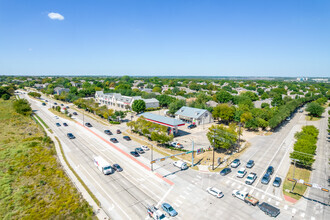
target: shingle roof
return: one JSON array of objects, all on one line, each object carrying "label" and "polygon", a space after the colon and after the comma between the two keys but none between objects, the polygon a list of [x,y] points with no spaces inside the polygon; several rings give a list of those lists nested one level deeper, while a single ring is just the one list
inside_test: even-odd
[{"label": "shingle roof", "polygon": [[204,109],[202,109],[194,108],[185,106],[182,107],[174,114],[177,115],[193,118],[198,118],[204,113],[208,111]]},{"label": "shingle roof", "polygon": [[163,116],[154,114],[149,112],[144,112],[146,113],[139,114],[139,116],[142,116],[148,120],[151,121],[167,126],[183,126],[185,123],[183,121],[173,118]]}]

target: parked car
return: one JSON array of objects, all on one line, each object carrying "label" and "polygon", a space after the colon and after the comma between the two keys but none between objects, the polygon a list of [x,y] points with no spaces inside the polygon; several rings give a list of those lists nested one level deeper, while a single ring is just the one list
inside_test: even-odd
[{"label": "parked car", "polygon": [[89,127],[93,127],[92,126],[91,124],[87,122],[86,124],[85,122],[85,126]]},{"label": "parked car", "polygon": [[121,132],[118,128],[116,132],[117,134],[121,134]]},{"label": "parked car", "polygon": [[267,169],[266,173],[270,175],[272,175],[274,171],[274,168],[271,166],[270,165]]},{"label": "parked car", "polygon": [[221,190],[218,189],[214,187],[208,187],[207,190],[207,192],[214,196],[216,196],[218,198],[222,198],[224,195]]},{"label": "parked car", "polygon": [[73,112],[73,115],[78,115],[77,112]]},{"label": "parked car", "polygon": [[280,213],[280,209],[277,208],[267,203],[263,202],[263,203],[259,205],[260,211],[261,209],[264,213],[265,211],[265,214],[271,216],[271,217],[275,217],[279,215]]},{"label": "parked car", "polygon": [[242,178],[247,174],[245,173],[247,173],[245,168],[244,167],[240,168],[237,172],[237,177]]},{"label": "parked car", "polygon": [[220,173],[221,176],[224,176],[231,172],[231,168],[224,168]]},{"label": "parked car", "polygon": [[142,151],[148,151],[149,149],[147,146],[143,145],[140,147],[144,150]]},{"label": "parked car", "polygon": [[67,109],[69,109],[69,106],[64,107]]},{"label": "parked car", "polygon": [[54,101],[54,105],[57,105],[56,101],[55,103]]},{"label": "parked car", "polygon": [[291,119],[291,117],[287,117],[286,120],[286,121],[290,121]]},{"label": "parked car", "polygon": [[71,133],[67,133],[67,137],[70,139],[75,139],[75,136]]},{"label": "parked car", "polygon": [[69,125],[67,123],[63,123],[63,126],[67,127]]},{"label": "parked car", "polygon": [[183,148],[183,145],[178,142],[173,142],[170,144],[172,147],[179,148]]},{"label": "parked car", "polygon": [[241,164],[239,159],[234,159],[236,160],[232,161],[231,166],[232,168],[236,168]]},{"label": "parked car", "polygon": [[130,141],[132,139],[128,136],[123,136],[123,139],[127,140],[125,141]]},{"label": "parked car", "polygon": [[110,141],[114,143],[118,143],[118,140],[115,138],[111,138]]},{"label": "parked car", "polygon": [[59,127],[62,125],[60,123],[56,123],[56,126]]},{"label": "parked car", "polygon": [[247,177],[245,181],[246,184],[251,185],[253,184],[257,177],[257,174],[252,172],[247,176]]},{"label": "parked car", "polygon": [[299,113],[303,113],[304,111],[305,110],[301,109],[300,108]]},{"label": "parked car", "polygon": [[273,186],[278,187],[280,187],[281,183],[281,178],[279,177],[275,177],[275,178],[273,182]]},{"label": "parked car", "polygon": [[113,169],[118,172],[120,172],[124,170],[120,167],[121,166],[117,164],[113,164]]},{"label": "parked car", "polygon": [[135,157],[139,157],[140,156],[136,151],[132,151],[129,153]]},{"label": "parked car", "polygon": [[112,135],[112,132],[109,130],[104,130],[104,133],[108,135]]},{"label": "parked car", "polygon": [[262,178],[261,182],[262,184],[266,184],[266,186],[269,182],[270,180],[270,176],[267,172]]},{"label": "parked car", "polygon": [[141,148],[135,148],[135,151],[139,154],[143,154],[144,152],[145,151]]},{"label": "parked car", "polygon": [[46,106],[46,103],[43,102],[42,105],[45,106]]},{"label": "parked car", "polygon": [[172,217],[176,216],[178,214],[176,210],[174,209],[173,208],[170,204],[166,203],[163,203],[161,206],[164,211],[169,215]]},{"label": "parked car", "polygon": [[249,160],[246,165],[246,168],[252,168],[254,165],[254,161],[253,160]]},{"label": "parked car", "polygon": [[191,124],[186,128],[190,129],[194,129],[192,128],[198,127],[194,124]]},{"label": "parked car", "polygon": [[61,104],[59,105],[63,106],[65,105]]}]

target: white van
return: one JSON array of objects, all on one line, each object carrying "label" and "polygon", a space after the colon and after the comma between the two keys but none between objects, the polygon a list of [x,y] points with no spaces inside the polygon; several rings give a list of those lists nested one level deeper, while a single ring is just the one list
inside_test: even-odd
[{"label": "white van", "polygon": [[184,170],[188,168],[187,163],[181,160],[177,161],[175,161],[174,160],[173,165],[181,169],[182,170]]},{"label": "white van", "polygon": [[95,156],[94,159],[94,163],[101,172],[106,175],[109,174],[113,173],[113,169],[110,164],[111,163],[109,163],[100,156]]}]

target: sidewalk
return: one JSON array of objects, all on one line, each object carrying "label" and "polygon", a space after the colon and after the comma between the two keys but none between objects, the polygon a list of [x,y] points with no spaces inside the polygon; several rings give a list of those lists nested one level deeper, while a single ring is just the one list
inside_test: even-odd
[{"label": "sidewalk", "polygon": [[39,120],[35,116],[35,118],[43,127],[47,134],[53,141],[54,142],[58,158],[62,166],[62,167],[77,189],[81,194],[83,197],[89,204],[92,207],[95,214],[98,219],[109,219],[108,215],[98,206],[84,187],[76,177],[75,175],[70,169],[66,163],[63,157],[58,141],[56,140],[55,135],[50,133]]}]

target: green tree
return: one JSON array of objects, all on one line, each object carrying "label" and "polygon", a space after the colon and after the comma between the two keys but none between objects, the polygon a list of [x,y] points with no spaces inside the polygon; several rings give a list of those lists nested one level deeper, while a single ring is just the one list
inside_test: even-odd
[{"label": "green tree", "polygon": [[13,106],[16,112],[23,115],[30,115],[32,113],[32,109],[29,102],[25,99],[20,99],[16,100],[13,104]]},{"label": "green tree", "polygon": [[152,92],[156,92],[161,93],[162,89],[159,87],[157,86],[153,88],[152,91]]},{"label": "green tree", "polygon": [[226,121],[228,122],[233,120],[234,119],[235,109],[233,106],[229,106],[229,104],[225,103],[221,104],[220,104],[213,108],[213,110],[212,114],[214,118],[219,118],[224,121]]},{"label": "green tree", "polygon": [[9,100],[10,99],[10,95],[8,94],[4,94],[0,97],[4,100]]},{"label": "green tree", "polygon": [[207,132],[207,137],[210,143],[213,145],[214,142],[214,147],[217,148],[228,149],[235,145],[236,141],[237,143],[238,136],[237,132],[234,129],[234,127],[230,127],[228,128],[223,125],[214,125],[210,127],[208,133]]},{"label": "green tree", "polygon": [[159,105],[162,107],[167,107],[173,102],[177,99],[174,99],[176,98],[163,94],[158,96],[155,98],[159,101]]},{"label": "green tree", "polygon": [[325,108],[321,106],[321,105],[316,102],[312,102],[308,104],[306,110],[308,112],[310,116],[319,117],[320,117],[325,110]]},{"label": "green tree", "polygon": [[142,112],[146,109],[146,105],[144,100],[135,100],[132,105],[132,110],[138,113]]},{"label": "green tree", "polygon": [[220,103],[226,103],[232,100],[233,98],[233,96],[228,92],[224,90],[221,91],[216,93],[215,96],[216,100]]},{"label": "green tree", "polygon": [[177,100],[173,102],[169,105],[169,113],[171,114],[175,114],[175,112],[179,110],[181,107],[185,106],[186,102],[185,104],[185,100]]}]

